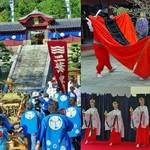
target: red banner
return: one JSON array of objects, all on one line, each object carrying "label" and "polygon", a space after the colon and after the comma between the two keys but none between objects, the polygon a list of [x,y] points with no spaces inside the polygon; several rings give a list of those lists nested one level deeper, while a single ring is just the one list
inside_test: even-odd
[{"label": "red banner", "polygon": [[63,92],[67,92],[68,86],[68,67],[67,50],[67,43],[62,41],[48,41],[49,55],[50,53],[51,62],[53,70],[54,75],[57,81],[60,88]]}]

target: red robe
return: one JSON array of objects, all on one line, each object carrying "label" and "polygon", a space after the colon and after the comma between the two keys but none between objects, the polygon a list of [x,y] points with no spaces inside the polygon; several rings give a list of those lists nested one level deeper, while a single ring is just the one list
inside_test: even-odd
[{"label": "red robe", "polygon": [[116,144],[120,144],[121,142],[121,136],[119,132],[117,130],[116,132],[115,125],[116,123],[117,125],[117,121],[115,118],[114,121],[111,133],[110,134],[110,143]]},{"label": "red robe", "polygon": [[85,130],[85,134],[84,141],[93,142],[97,141],[96,140],[96,128],[92,129],[90,128],[86,128]]}]

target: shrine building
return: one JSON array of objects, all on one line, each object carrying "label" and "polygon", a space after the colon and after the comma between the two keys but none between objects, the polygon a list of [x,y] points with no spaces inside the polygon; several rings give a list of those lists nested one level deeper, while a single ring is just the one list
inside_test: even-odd
[{"label": "shrine building", "polygon": [[18,20],[18,22],[10,22],[0,23],[0,41],[4,43],[7,46],[16,46],[24,44],[44,44],[44,41],[49,40],[64,40],[68,42],[71,42],[80,41],[81,31],[80,33],[81,24],[81,20],[80,18],[60,19],[56,19],[51,16],[44,14],[36,9],[26,16],[23,17]]}]

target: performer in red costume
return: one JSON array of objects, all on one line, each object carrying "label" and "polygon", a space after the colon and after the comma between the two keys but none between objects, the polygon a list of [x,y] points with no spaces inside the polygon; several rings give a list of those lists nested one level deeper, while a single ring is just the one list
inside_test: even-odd
[{"label": "performer in red costume", "polygon": [[[96,68],[97,77],[103,77],[102,74],[102,72],[105,66],[107,67],[110,73],[114,71],[116,69],[114,68],[113,68],[110,62],[109,54],[107,50],[99,41],[97,37],[97,34],[94,32],[93,31],[93,28],[90,20],[87,17],[88,22],[87,23],[89,28],[91,32],[93,32],[93,38],[94,36],[93,41],[93,46],[97,60],[98,62]],[[100,12],[100,10],[99,10],[96,15],[95,18]]]},{"label": "performer in red costume", "polygon": [[98,39],[102,44],[102,45],[106,47],[107,51],[122,64],[129,69],[132,70],[133,73],[144,79],[146,79],[150,77],[150,51],[149,52],[150,46],[150,36],[148,36],[144,38],[141,40],[137,41],[137,38],[134,26],[130,17],[127,13],[123,13],[121,14],[112,18],[115,19],[115,22],[127,41],[130,42],[126,45],[124,45],[120,43],[112,36],[110,32],[107,28],[105,23],[105,19],[103,17],[99,16],[95,17],[93,16],[89,16],[89,20],[90,19],[92,23],[93,31],[96,35]]},{"label": "performer in red costume", "polygon": [[143,97],[140,97],[139,100],[140,106],[139,106],[133,111],[132,107],[130,108],[131,118],[131,126],[132,128],[136,128],[136,146],[137,148],[143,145],[144,146],[148,145],[149,143],[149,115],[147,106],[145,106],[145,101]]},{"label": "performer in red costume", "polygon": [[108,52],[104,46],[102,45],[101,44],[101,43],[96,40],[96,35],[94,35],[94,41],[93,45],[96,57],[98,62],[96,67],[97,73],[97,77],[102,77],[102,74],[101,74],[105,66],[108,68],[109,72],[113,72],[115,68],[112,68],[112,64],[111,66],[109,55]]}]

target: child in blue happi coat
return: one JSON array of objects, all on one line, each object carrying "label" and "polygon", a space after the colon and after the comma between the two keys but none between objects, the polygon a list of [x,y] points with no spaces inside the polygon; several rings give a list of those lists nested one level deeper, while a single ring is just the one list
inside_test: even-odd
[{"label": "child in blue happi coat", "polygon": [[77,101],[75,97],[71,97],[73,98],[70,98],[70,107],[66,109],[66,115],[71,122],[72,122],[74,126],[72,130],[68,132],[69,136],[72,140],[72,144],[74,148],[74,150],[80,150],[81,133],[81,110],[77,107],[76,103]]},{"label": "child in blue happi coat", "polygon": [[38,115],[36,111],[33,107],[32,103],[31,102],[27,102],[26,105],[26,109],[24,113],[22,114],[20,124],[21,124],[21,128],[17,131],[19,132],[23,130],[25,137],[27,137],[28,141],[28,150],[35,150],[36,142],[36,138],[38,130],[39,124],[39,120]]},{"label": "child in blue happi coat", "polygon": [[48,97],[50,96],[46,93],[45,92],[44,96],[41,97],[37,100],[40,102],[41,106],[41,110],[45,115],[45,116],[49,114],[48,109],[49,102],[50,104],[52,101],[52,99]]},{"label": "child in blue happi coat", "polygon": [[64,93],[60,91],[59,95],[57,99],[58,105],[58,109],[60,110],[64,110],[68,108],[69,106],[69,95],[66,93]]}]

